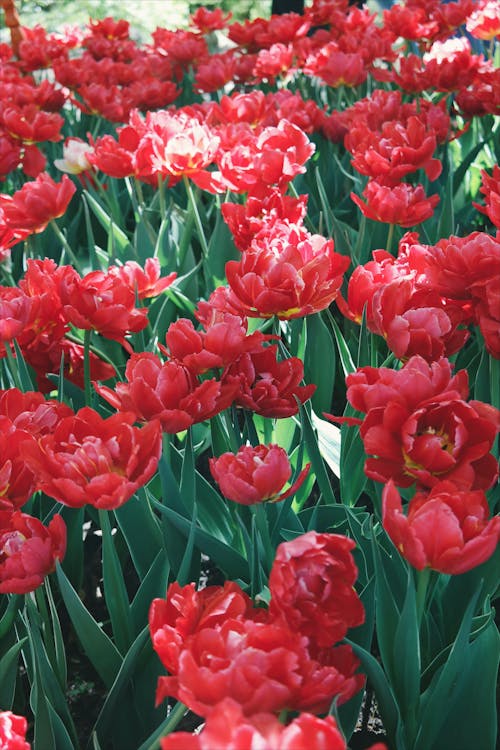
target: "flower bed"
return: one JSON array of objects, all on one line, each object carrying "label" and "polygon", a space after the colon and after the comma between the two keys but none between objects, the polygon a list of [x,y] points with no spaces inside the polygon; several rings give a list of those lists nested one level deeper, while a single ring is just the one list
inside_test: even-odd
[{"label": "flower bed", "polygon": [[[500,17],[496,2],[412,0],[377,14],[334,0],[315,0],[304,12],[238,23],[218,8],[196,10],[186,31],[157,28],[147,45],[132,41],[128,21],[105,18],[59,34],[26,27],[0,46],[0,422],[0,744],[1,748],[163,750],[366,748],[400,750],[494,750],[496,739],[496,689],[500,647],[493,607],[499,584],[498,437],[500,422],[500,67]],[[372,711],[379,734],[365,732]]]}]

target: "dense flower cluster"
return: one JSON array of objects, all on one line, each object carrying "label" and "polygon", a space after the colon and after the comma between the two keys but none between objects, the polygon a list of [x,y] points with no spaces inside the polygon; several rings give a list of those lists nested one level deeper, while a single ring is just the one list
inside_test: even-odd
[{"label": "dense flower cluster", "polygon": [[358,574],[351,553],[355,543],[342,536],[311,532],[279,546],[270,579],[271,604],[269,611],[255,606],[250,599],[235,583],[226,582],[224,587],[212,586],[196,592],[193,584],[181,588],[176,582],[169,587],[166,599],[153,600],[150,612],[150,629],[153,646],[171,676],[158,678],[157,702],[172,694],[199,714],[210,718],[217,715],[223,702],[232,699],[246,718],[262,713],[276,714],[285,709],[298,711],[325,712],[334,696],[341,704],[361,688],[364,678],[355,672],[358,664],[349,646],[334,646],[350,627],[355,627],[364,621],[364,610],[353,586]]}]

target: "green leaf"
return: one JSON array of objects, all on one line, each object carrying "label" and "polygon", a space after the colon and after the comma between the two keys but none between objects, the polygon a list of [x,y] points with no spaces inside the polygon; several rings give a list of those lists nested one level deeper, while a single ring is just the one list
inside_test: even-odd
[{"label": "green leaf", "polygon": [[69,615],[78,637],[88,657],[108,689],[111,687],[121,666],[122,660],[120,654],[112,642],[83,604],[58,563],[56,564],[56,571],[61,593]]},{"label": "green leaf", "polygon": [[307,409],[301,404],[299,404],[299,410],[301,422],[303,439],[305,443],[306,448],[317,482],[326,504],[335,504],[336,501],[324,463],[318,446],[318,442]]},{"label": "green leaf", "polygon": [[354,652],[360,660],[362,665],[362,669],[366,674],[374,690],[381,718],[385,729],[389,737],[396,735],[397,728],[400,721],[400,715],[393,691],[387,677],[377,659],[373,656],[365,649],[356,643],[346,638],[344,641],[351,646]]},{"label": "green leaf", "polygon": [[17,676],[17,669],[19,653],[28,639],[25,637],[16,642],[5,652],[0,660],[0,704],[3,710],[8,710],[12,705],[16,686]]},{"label": "green leaf", "polygon": [[162,544],[162,536],[158,521],[152,511],[143,487],[137,492],[138,496],[134,496],[121,507],[114,511],[118,524],[127,544],[135,568],[141,580],[146,576]]},{"label": "green leaf", "polygon": [[123,710],[123,705],[117,706],[123,693],[133,678],[139,657],[144,646],[149,641],[149,627],[147,624],[137,636],[124,658],[119,671],[102,707],[93,730],[101,742],[105,745],[113,730],[113,724],[116,719],[117,712]]},{"label": "green leaf", "polygon": [[164,596],[167,587],[170,568],[164,549],[161,549],[152,563],[148,572],[144,577],[135,595],[131,605],[131,613],[132,619],[135,625],[135,632],[139,631],[147,617],[151,601],[155,598]]},{"label": "green leaf", "polygon": [[444,666],[435,676],[422,696],[421,710],[419,723],[420,727],[413,750],[431,750],[435,745],[436,740],[446,718],[446,711],[436,711],[436,706],[447,706],[447,711],[457,698],[465,664],[465,656],[469,647],[469,637],[473,615],[479,595],[481,586],[479,586],[469,603],[449,656]]},{"label": "green leaf", "polygon": [[311,402],[314,410],[320,414],[324,411],[329,411],[331,407],[336,368],[335,347],[329,330],[323,321],[321,313],[306,316],[307,343],[304,356],[305,378],[306,382],[316,384],[316,390],[312,397]]},{"label": "green leaf", "polygon": [[92,211],[105,231],[107,231],[111,240],[121,253],[127,248],[130,250],[132,249],[128,238],[124,231],[116,224],[103,208],[88,191],[84,191],[84,194],[87,200],[89,206]]},{"label": "green leaf", "polygon": [[412,747],[416,735],[419,707],[421,666],[420,661],[420,643],[416,604],[416,595],[412,569],[408,568],[407,590],[405,599],[395,633],[394,639],[393,660],[394,668],[392,676],[393,687],[403,719],[405,735],[407,740],[408,747]]},{"label": "green leaf", "polygon": [[490,626],[468,646],[462,656],[461,666],[453,700],[446,702],[446,711],[442,711],[444,722],[433,745],[429,750],[441,750],[445,748],[474,748],[474,750],[493,750],[497,745],[497,715],[498,707],[495,699],[500,655],[500,636],[497,628],[492,621]]},{"label": "green leaf", "polygon": [[122,654],[126,653],[133,639],[133,630],[130,615],[130,605],[124,579],[122,567],[116,551],[109,518],[108,511],[99,510],[99,518],[102,531],[102,554],[103,582],[105,599],[112,625],[114,638],[117,648]]},{"label": "green leaf", "polygon": [[[237,552],[231,547],[219,541],[198,527],[194,531],[195,543],[199,550],[204,553],[219,567],[224,571],[233,579],[241,578],[243,580],[248,580],[249,571],[247,562],[244,557]],[[192,527],[189,520],[181,516],[170,508],[164,506],[155,502],[156,506],[187,539]]]},{"label": "green leaf", "polygon": [[355,372],[356,369],[349,349],[341,331],[335,319],[328,310],[327,314],[329,321],[332,326],[343,371],[345,376]]},{"label": "green leaf", "polygon": [[319,449],[322,456],[335,476],[340,477],[341,432],[339,428],[330,422],[319,418],[313,411],[311,415],[313,425],[317,432]]}]

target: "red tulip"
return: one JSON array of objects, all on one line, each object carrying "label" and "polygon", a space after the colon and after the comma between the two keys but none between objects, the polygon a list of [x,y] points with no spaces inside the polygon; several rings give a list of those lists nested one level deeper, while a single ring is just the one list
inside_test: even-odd
[{"label": "red tulip", "polygon": [[142,428],[132,427],[136,417],[130,413],[119,413],[105,419],[92,409],[87,407],[60,421],[53,433],[40,437],[38,443],[25,443],[25,459],[29,467],[36,475],[38,488],[60,502],[71,507],[81,507],[88,503],[100,509],[114,509],[126,502],[137,489],[149,481],[155,472],[161,452],[161,428],[157,420],[151,422]]},{"label": "red tulip", "polygon": [[235,455],[231,453],[225,453],[217,458],[211,458],[209,462],[210,471],[225,497],[240,504],[249,505],[265,501],[279,502],[294,493],[302,483],[309,468],[309,464],[302,472],[298,479],[286,492],[280,493],[284,485],[290,478],[292,471],[288,457],[284,449],[276,445],[260,445],[255,448],[251,446],[242,446]]},{"label": "red tulip", "polygon": [[443,482],[434,486],[429,494],[417,493],[409,503],[407,515],[403,514],[401,498],[393,482],[389,481],[383,492],[383,524],[387,533],[402,555],[418,570],[428,567],[446,574],[462,574],[488,560],[495,550],[500,538],[500,515],[488,520],[489,507],[483,491],[460,491],[450,482]]},{"label": "red tulip", "polygon": [[285,727],[274,714],[259,712],[248,717],[243,713],[240,705],[229,697],[221,701],[209,716],[202,731],[198,734],[183,732],[175,732],[161,740],[161,750],[240,750],[252,748],[266,750],[327,750],[347,750],[345,740],[333,717],[320,718],[304,712],[294,719]]},{"label": "red tulip", "polygon": [[357,577],[357,570],[351,552],[356,543],[346,537],[335,534],[319,534],[312,531],[298,537],[294,540],[280,544],[277,550],[269,581],[271,596],[270,612],[276,616],[281,616],[293,630],[307,636],[320,647],[328,647],[344,638],[349,628],[361,625],[364,621],[364,609],[358,595],[353,587]]},{"label": "red tulip", "polygon": [[63,559],[66,548],[66,527],[61,516],[55,515],[46,528],[38,519],[19,511],[0,511],[0,593],[12,593],[23,594],[32,591],[42,584],[45,577],[54,570],[56,561]]}]

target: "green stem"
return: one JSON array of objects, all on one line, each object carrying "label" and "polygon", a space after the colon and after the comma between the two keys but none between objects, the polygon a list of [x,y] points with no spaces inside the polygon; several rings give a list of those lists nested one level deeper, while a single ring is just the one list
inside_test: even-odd
[{"label": "green stem", "polygon": [[208,258],[209,250],[204,231],[195,196],[189,179],[184,174],[183,179],[189,201],[194,214],[195,222],[198,230],[199,238],[202,248],[203,253],[205,258]]},{"label": "green stem", "polygon": [[395,225],[390,223],[389,227],[387,240],[386,247],[386,251],[391,254],[391,251],[393,240]]},{"label": "green stem", "polygon": [[10,373],[14,382],[15,387],[22,391],[23,390],[21,382],[19,376],[17,364],[10,347],[10,342],[6,342],[4,347],[9,368]]},{"label": "green stem", "polygon": [[85,401],[86,406],[91,406],[92,395],[90,365],[90,344],[92,331],[89,329],[84,331],[84,379]]},{"label": "green stem", "polygon": [[429,567],[425,567],[422,571],[418,571],[417,578],[416,604],[417,616],[417,623],[420,631],[420,628],[423,615],[425,609],[426,599],[431,570]]},{"label": "green stem", "polygon": [[158,728],[155,732],[144,744],[140,746],[139,750],[158,750],[160,737],[161,738],[168,735],[175,729],[186,713],[187,709],[185,705],[179,702],[178,701],[167,717]]},{"label": "green stem", "polygon": [[158,189],[160,209],[160,214],[162,222],[163,222],[166,216],[165,186],[163,178],[159,173],[158,178]]},{"label": "green stem", "polygon": [[76,255],[69,244],[65,236],[53,218],[49,222],[53,230],[60,241],[68,257],[78,271],[81,272],[81,266],[79,261]]}]

